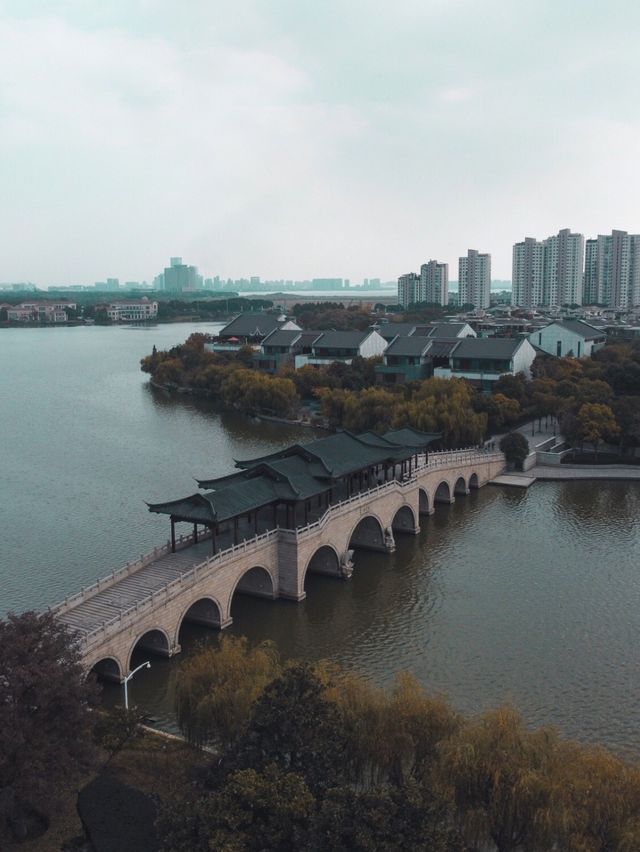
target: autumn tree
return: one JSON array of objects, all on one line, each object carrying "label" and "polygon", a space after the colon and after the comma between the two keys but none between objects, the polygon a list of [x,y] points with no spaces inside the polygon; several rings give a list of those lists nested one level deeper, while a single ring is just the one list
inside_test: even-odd
[{"label": "autumn tree", "polygon": [[430,378],[422,382],[410,399],[397,405],[394,412],[393,427],[400,427],[408,425],[426,432],[442,432],[445,446],[452,448],[479,444],[483,439],[487,426],[487,413],[473,411],[474,389],[463,379]]},{"label": "autumn tree", "polygon": [[475,848],[493,842],[499,852],[513,852],[520,849],[545,849],[554,847],[548,843],[551,790],[550,776],[557,740],[556,734],[547,728],[533,731],[526,728],[519,714],[511,708],[504,707],[485,714],[477,720],[464,726],[442,746],[441,776],[452,787],[455,803],[461,815],[465,839]]},{"label": "autumn tree", "polygon": [[596,460],[599,443],[605,438],[618,436],[619,430],[613,412],[609,406],[596,403],[586,403],[580,407],[577,415],[582,431],[583,440],[593,444]]},{"label": "autumn tree", "polygon": [[255,703],[267,685],[281,671],[277,652],[273,643],[265,642],[250,649],[246,637],[222,636],[218,647],[204,647],[181,663],[175,678],[174,690],[176,713],[179,726],[190,743],[201,745],[210,741],[216,741],[227,747],[245,730]]},{"label": "autumn tree", "polygon": [[26,612],[18,616],[10,614],[0,622],[0,646],[2,650],[2,664],[0,670],[0,834],[8,829],[21,839],[27,832],[26,818],[32,812],[46,814],[63,788],[76,777],[91,752],[90,705],[96,698],[95,683],[87,681],[82,667],[79,649],[68,629],[50,613]]},{"label": "autumn tree", "polygon": [[617,850],[630,852],[640,847],[640,768],[625,762],[601,748],[583,746],[570,742],[558,744],[551,772],[553,807],[549,815],[550,826],[559,848],[572,852],[587,850]]}]

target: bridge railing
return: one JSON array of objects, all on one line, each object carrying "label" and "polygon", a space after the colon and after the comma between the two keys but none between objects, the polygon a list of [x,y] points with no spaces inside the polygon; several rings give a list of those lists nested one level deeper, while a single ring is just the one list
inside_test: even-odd
[{"label": "bridge railing", "polygon": [[474,447],[455,451],[440,451],[436,453],[429,452],[427,460],[422,453],[422,465],[419,456],[418,464],[411,475],[407,474],[404,479],[393,479],[361,492],[332,505],[315,521],[305,526],[291,531],[297,538],[306,537],[310,534],[322,528],[335,516],[343,513],[347,509],[358,503],[369,502],[371,499],[398,488],[403,489],[416,483],[418,478],[417,474],[428,470],[460,464],[468,464],[474,462],[485,462],[495,460],[504,460],[502,452],[490,451]]},{"label": "bridge railing", "polygon": [[86,651],[89,646],[126,627],[159,601],[165,603],[190,586],[194,585],[228,558],[243,553],[259,549],[271,539],[277,539],[280,531],[276,528],[220,551],[182,573],[178,577],[152,592],[129,607],[121,609],[119,613],[90,630],[76,629],[80,636],[80,641]]},{"label": "bridge railing", "polygon": [[[393,479],[356,494],[330,506],[319,519],[303,527],[292,530],[287,530],[277,527],[213,554],[175,579],[91,630],[79,630],[82,643],[86,645],[122,628],[126,622],[135,618],[164,594],[163,600],[168,600],[183,590],[186,584],[195,583],[202,578],[202,572],[212,570],[239,553],[260,548],[266,542],[283,534],[302,539],[322,528],[335,516],[356,504],[369,502],[373,498],[394,490],[403,490],[417,483],[418,472],[464,463],[504,460],[502,452],[473,448],[463,450],[430,452],[427,460],[422,454],[422,465],[419,459],[417,468],[403,479]],[[171,552],[171,543],[167,542],[147,554],[100,579],[50,609],[54,613],[61,615],[157,559]],[[176,549],[182,549],[191,545],[194,540],[194,535],[180,535],[176,542]],[[207,533],[199,533],[199,540],[206,538]]]},{"label": "bridge railing", "polygon": [[[68,596],[62,601],[50,607],[49,611],[58,614],[62,614],[94,596],[99,592],[102,591],[161,557],[171,552],[171,541],[167,541],[167,543],[156,547],[151,551],[145,554],[141,554],[137,560],[127,562],[124,566],[97,580],[92,584],[83,588],[78,592]],[[176,537],[176,552],[190,546],[194,543],[194,534],[190,533]],[[210,530],[204,528],[197,533],[199,542],[210,537]]]}]

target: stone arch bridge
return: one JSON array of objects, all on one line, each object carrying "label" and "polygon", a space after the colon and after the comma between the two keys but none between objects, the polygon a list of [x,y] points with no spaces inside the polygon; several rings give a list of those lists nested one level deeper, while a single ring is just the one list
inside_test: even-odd
[{"label": "stone arch bridge", "polygon": [[207,532],[178,538],[174,553],[170,542],[51,608],[62,621],[78,632],[85,666],[110,679],[119,680],[129,672],[134,649],[170,656],[180,651],[179,632],[185,619],[221,630],[231,624],[231,606],[235,593],[300,601],[305,597],[305,579],[308,571],[346,578],[352,573],[351,556],[354,548],[393,552],[397,534],[418,534],[421,517],[432,513],[436,503],[453,503],[457,497],[486,484],[505,468],[503,453],[481,450],[433,452],[403,480],[390,480],[330,506],[318,521],[296,529],[274,528],[211,555],[206,542]]}]

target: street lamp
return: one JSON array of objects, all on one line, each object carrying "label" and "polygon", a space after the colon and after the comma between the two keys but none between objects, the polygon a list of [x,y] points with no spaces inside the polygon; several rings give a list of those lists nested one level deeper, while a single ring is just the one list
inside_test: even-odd
[{"label": "street lamp", "polygon": [[125,709],[128,710],[129,709],[128,698],[128,681],[141,669],[145,667],[150,669],[150,662],[146,662],[141,664],[135,669],[127,676],[123,678],[124,694]]}]

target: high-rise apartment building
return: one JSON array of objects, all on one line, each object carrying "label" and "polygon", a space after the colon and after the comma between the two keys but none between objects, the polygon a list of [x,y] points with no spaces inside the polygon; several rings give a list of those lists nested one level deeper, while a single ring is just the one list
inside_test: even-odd
[{"label": "high-rise apartment building", "polygon": [[561,229],[559,233],[544,240],[542,304],[550,306],[575,305],[582,305],[584,257],[584,238],[582,234],[571,233],[570,229]]},{"label": "high-rise apartment building", "polygon": [[198,273],[197,267],[187,265],[182,263],[182,258],[176,257],[170,258],[170,266],[165,268],[162,278],[164,290],[171,291],[194,290],[202,287],[202,277]]},{"label": "high-rise apartment building", "polygon": [[490,307],[491,261],[491,255],[487,253],[480,253],[476,250],[468,250],[467,257],[459,257],[459,305],[471,304],[477,309]]},{"label": "high-rise apartment building", "polygon": [[410,305],[419,301],[420,277],[417,273],[409,273],[398,277],[398,302],[402,307],[406,308]]},{"label": "high-rise apartment building", "polygon": [[526,237],[524,241],[514,244],[513,249],[512,274],[512,305],[518,307],[531,308],[542,304],[543,290],[543,268],[544,250],[543,243],[533,238]]},{"label": "high-rise apartment building", "polygon": [[421,266],[419,288],[417,301],[424,302],[446,306],[448,303],[448,264],[439,262],[435,260],[431,260]]},{"label": "high-rise apartment building", "polygon": [[600,235],[595,239],[586,240],[584,279],[584,304],[602,304],[610,308],[625,309],[640,305],[640,235],[630,235],[626,231],[615,230],[609,235]]}]

